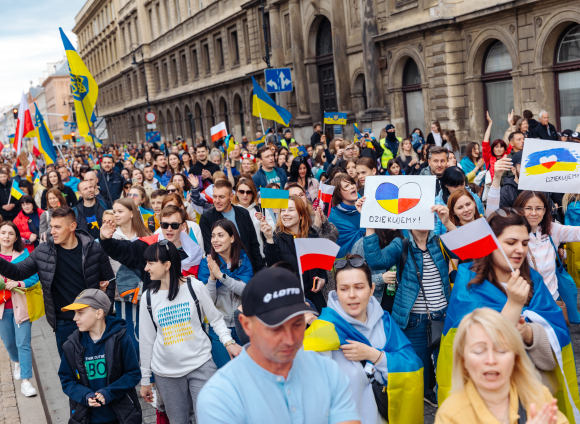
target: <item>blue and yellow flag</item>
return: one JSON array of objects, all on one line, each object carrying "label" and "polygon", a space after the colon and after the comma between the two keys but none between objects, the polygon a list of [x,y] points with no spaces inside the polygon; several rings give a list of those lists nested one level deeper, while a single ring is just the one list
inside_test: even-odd
[{"label": "blue and yellow flag", "polygon": [[[386,337],[386,343],[383,349],[387,359],[388,368],[387,391],[389,399],[388,414],[388,423],[393,424],[415,424],[423,423],[424,417],[423,392],[423,364],[414,351],[411,344],[402,331],[386,311],[383,317],[384,330]],[[346,340],[352,340],[371,346],[369,340],[332,309],[327,307],[323,309],[320,316],[306,331],[304,341],[304,349],[319,352],[338,350],[341,345],[348,344]]]},{"label": "blue and yellow flag", "polygon": [[91,74],[61,28],[59,28],[69,66],[71,80],[71,84],[76,113],[78,129],[78,136],[86,137],[90,135],[90,128],[92,119],[94,115],[94,108],[96,104],[98,96],[98,86]]},{"label": "blue and yellow flag", "polygon": [[97,222],[96,215],[93,215],[89,217],[86,217],[87,224],[89,227],[89,229],[95,229],[93,228],[99,229],[98,220]]},{"label": "blue and yellow flag", "polygon": [[288,126],[292,117],[291,113],[287,110],[277,105],[265,91],[260,86],[252,75],[253,89],[253,108],[252,112],[253,116],[262,117],[260,118],[272,120],[285,126]]},{"label": "blue and yellow flag", "polygon": [[13,135],[8,135],[9,142],[12,146],[14,144],[15,136],[15,134],[11,134]]},{"label": "blue and yellow flag", "polygon": [[360,141],[363,137],[363,135],[360,131],[357,124],[355,122],[354,125],[354,134],[355,132],[354,138],[354,142]]},{"label": "blue and yellow flag", "polygon": [[49,165],[57,162],[57,155],[53,143],[54,138],[49,128],[35,103],[35,124],[38,140],[38,145],[39,149],[43,156],[47,165]]},{"label": "blue and yellow flag", "polygon": [[[570,335],[561,309],[554,301],[541,276],[533,268],[531,271],[534,293],[529,305],[525,307],[522,313],[530,321],[542,324],[548,335],[552,349],[559,365],[553,372],[553,376],[558,378],[558,390],[554,396],[557,400],[559,410],[566,415],[571,424],[580,424],[580,401],[574,356]],[[460,264],[456,278],[449,304],[437,362],[438,402],[440,406],[450,393],[451,387],[453,356],[453,343],[457,329],[463,317],[477,308],[488,307],[497,311],[501,312],[507,301],[507,296],[490,282],[486,280],[478,285],[466,286],[477,275],[468,268],[473,264]]]},{"label": "blue and yellow flag", "polygon": [[256,140],[250,142],[249,144],[258,145],[263,144],[265,141],[265,135],[261,135],[263,136],[261,137]]},{"label": "blue and yellow flag", "polygon": [[147,226],[149,218],[154,215],[154,211],[143,207],[141,206],[139,206],[139,210],[142,216],[142,218],[146,226]]},{"label": "blue and yellow flag", "polygon": [[136,158],[135,158],[127,152],[125,152],[124,155],[124,160],[129,160],[134,164],[136,162]]},{"label": "blue and yellow flag", "polygon": [[346,125],[347,123],[347,113],[335,112],[325,112],[324,115],[324,123],[328,125]]},{"label": "blue and yellow flag", "polygon": [[232,136],[233,135],[229,134],[225,137],[224,145],[227,152],[229,152],[233,151],[235,146],[235,142],[232,140]]},{"label": "blue and yellow flag", "polygon": [[11,196],[15,198],[16,200],[20,200],[21,197],[25,195],[25,193],[19,189],[18,185],[13,184],[16,182],[13,179],[11,191]]}]

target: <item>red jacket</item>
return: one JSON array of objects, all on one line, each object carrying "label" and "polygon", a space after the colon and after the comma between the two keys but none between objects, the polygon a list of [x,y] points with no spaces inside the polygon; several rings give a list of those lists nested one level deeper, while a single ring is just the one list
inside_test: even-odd
[{"label": "red jacket", "polygon": [[[22,238],[28,240],[32,234],[29,228],[28,222],[29,218],[25,216],[22,209],[17,216],[13,221],[19,230]],[[25,242],[25,245],[29,252],[32,252],[34,249],[34,244],[30,244]],[[38,207],[37,211],[39,219],[44,211]]]},{"label": "red jacket", "polygon": [[[483,157],[486,167],[490,172],[491,179],[493,180],[494,174],[494,166],[497,160],[497,158],[492,154],[491,149],[491,142],[482,141],[482,147]],[[509,144],[506,152],[502,156],[502,158],[511,153],[513,145]]]}]

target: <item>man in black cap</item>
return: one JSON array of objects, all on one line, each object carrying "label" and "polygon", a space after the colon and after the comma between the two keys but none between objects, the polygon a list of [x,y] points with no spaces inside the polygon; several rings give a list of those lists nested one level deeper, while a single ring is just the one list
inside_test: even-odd
[{"label": "man in black cap", "polygon": [[269,268],[259,272],[247,283],[242,295],[243,313],[238,318],[250,340],[238,357],[219,370],[205,385],[198,396],[197,405],[197,416],[199,424],[226,424],[242,422],[288,424],[296,422],[360,423],[355,404],[348,386],[348,380],[333,360],[302,348],[306,323],[305,314],[319,314],[305,303],[303,290],[299,279],[291,272],[282,268]]}]

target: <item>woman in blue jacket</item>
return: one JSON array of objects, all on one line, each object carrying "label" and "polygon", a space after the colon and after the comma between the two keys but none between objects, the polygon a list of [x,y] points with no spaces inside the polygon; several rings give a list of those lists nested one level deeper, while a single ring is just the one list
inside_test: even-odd
[{"label": "woman in blue jacket", "polygon": [[[381,250],[379,239],[374,229],[368,228],[363,241],[365,257],[371,269],[389,269],[395,264],[400,271],[401,278],[396,292],[391,316],[403,331],[411,343],[417,355],[424,364],[424,399],[433,406],[437,406],[436,395],[429,387],[431,371],[436,364],[439,347],[428,347],[427,329],[430,317],[432,321],[444,321],[450,296],[449,272],[448,263],[441,249],[439,238],[430,230],[410,230],[407,239],[395,238],[388,246]],[[445,224],[449,219],[447,207],[442,206],[433,206],[432,210],[437,212]],[[407,261],[400,264],[404,246],[407,250]],[[365,199],[363,196],[356,204],[357,209],[361,209]],[[420,274],[421,281],[417,280]]]},{"label": "woman in blue jacket", "polygon": [[335,205],[332,209],[329,217],[329,221],[336,226],[339,232],[337,243],[340,247],[337,258],[344,258],[346,254],[350,253],[356,241],[365,236],[365,229],[360,227],[360,213],[355,206],[358,197],[357,186],[353,178],[346,174],[338,174],[333,181],[335,188],[332,198],[332,204]]},{"label": "woman in blue jacket", "polygon": [[[234,313],[241,303],[241,296],[246,284],[253,277],[253,268],[249,257],[246,252],[235,225],[225,218],[214,222],[211,235],[211,253],[201,261],[197,278],[205,284],[216,307],[224,317],[224,321],[231,332],[232,336],[237,343],[241,344],[235,328]],[[218,369],[225,365],[230,359],[230,355],[211,326],[209,330],[209,336],[212,342],[212,357]]]}]

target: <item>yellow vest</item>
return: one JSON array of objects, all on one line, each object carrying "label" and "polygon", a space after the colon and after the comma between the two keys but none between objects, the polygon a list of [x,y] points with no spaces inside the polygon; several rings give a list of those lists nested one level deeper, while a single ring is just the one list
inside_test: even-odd
[{"label": "yellow vest", "polygon": [[[379,142],[384,151],[383,150],[383,154],[381,158],[381,163],[382,166],[386,171],[387,167],[388,161],[394,157],[391,151],[387,148],[385,144],[386,142],[386,138],[382,138]],[[401,142],[402,138],[398,137],[397,136],[397,141]]]}]

